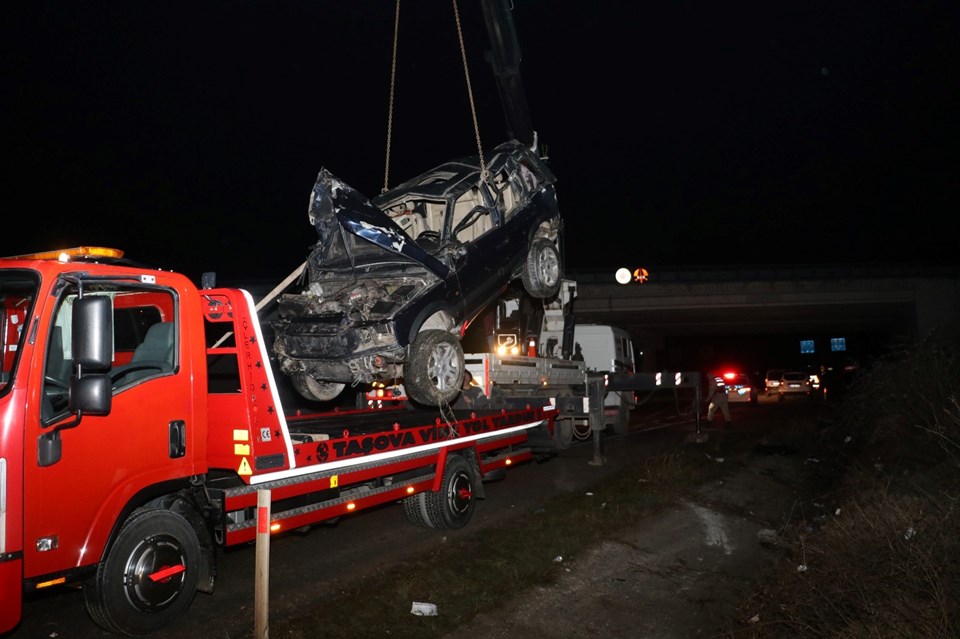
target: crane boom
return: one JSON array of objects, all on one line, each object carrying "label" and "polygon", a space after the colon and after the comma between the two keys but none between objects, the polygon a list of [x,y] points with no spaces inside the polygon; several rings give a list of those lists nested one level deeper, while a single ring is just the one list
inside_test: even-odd
[{"label": "crane boom", "polygon": [[508,0],[480,0],[492,48],[489,61],[493,68],[506,118],[509,136],[532,148],[536,145],[536,133],[532,126],[529,110],[519,68],[521,57],[519,43]]}]

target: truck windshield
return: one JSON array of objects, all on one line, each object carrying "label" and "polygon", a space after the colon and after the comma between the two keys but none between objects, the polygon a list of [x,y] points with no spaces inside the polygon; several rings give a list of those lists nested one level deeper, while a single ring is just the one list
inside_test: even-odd
[{"label": "truck windshield", "polygon": [[36,272],[24,270],[7,270],[0,273],[0,327],[2,327],[2,369],[0,369],[0,393],[5,393],[12,387],[27,331],[26,326],[31,316],[39,285],[39,278]]}]

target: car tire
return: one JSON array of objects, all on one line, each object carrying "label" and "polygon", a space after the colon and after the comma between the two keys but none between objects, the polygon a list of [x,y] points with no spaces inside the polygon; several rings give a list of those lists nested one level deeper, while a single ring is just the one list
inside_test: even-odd
[{"label": "car tire", "polygon": [[411,344],[404,370],[404,385],[410,399],[419,404],[426,406],[438,406],[453,403],[459,394],[464,375],[464,354],[460,343],[456,336],[444,330],[425,330],[420,332]]},{"label": "car tire", "polygon": [[560,289],[562,276],[559,251],[554,243],[545,237],[536,237],[531,243],[521,275],[521,279],[525,289],[531,296],[546,299],[556,296]]},{"label": "car tire", "polygon": [[338,397],[345,388],[345,384],[341,383],[322,381],[317,380],[305,373],[299,373],[291,376],[291,382],[295,390],[303,397],[309,400],[316,401],[329,401]]}]

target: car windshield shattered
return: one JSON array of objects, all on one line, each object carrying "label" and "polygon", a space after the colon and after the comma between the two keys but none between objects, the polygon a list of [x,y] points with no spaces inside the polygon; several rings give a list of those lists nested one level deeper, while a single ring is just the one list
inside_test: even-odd
[{"label": "car windshield shattered", "polygon": [[376,267],[381,264],[413,261],[425,265],[442,277],[448,269],[416,244],[393,220],[356,191],[339,180],[324,168],[320,173],[311,195],[309,218],[319,237],[308,261],[318,277],[324,277],[326,271],[350,270],[356,267]]},{"label": "car windshield shattered", "polygon": [[325,169],[320,171],[311,195],[308,214],[318,238],[308,257],[306,280],[301,291],[280,296],[274,353],[300,395],[319,402],[335,398],[346,385],[403,379],[412,401],[432,406],[456,400],[463,374],[463,353],[458,339],[469,323],[517,278],[533,296],[546,299],[557,295],[562,277],[561,254],[562,225],[551,171],[533,150],[513,140],[499,146],[484,167],[476,157],[447,162],[370,200]]}]

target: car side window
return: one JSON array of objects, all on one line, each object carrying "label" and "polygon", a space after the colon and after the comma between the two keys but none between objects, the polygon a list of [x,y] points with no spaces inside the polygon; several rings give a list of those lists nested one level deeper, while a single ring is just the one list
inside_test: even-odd
[{"label": "car side window", "polygon": [[522,191],[519,181],[512,180],[510,175],[505,169],[495,174],[492,181],[492,185],[496,193],[497,205],[504,215],[504,217],[508,217],[513,213],[521,199],[522,195]]},{"label": "car side window", "polygon": [[453,209],[453,216],[451,230],[453,236],[457,241],[465,243],[471,242],[493,227],[492,209],[487,206],[479,187],[473,187],[457,199]]},{"label": "car side window", "polygon": [[528,192],[532,192],[538,189],[543,181],[539,173],[524,163],[522,161],[519,166],[519,173],[525,189]]}]

